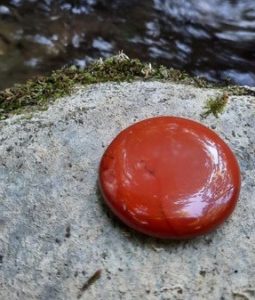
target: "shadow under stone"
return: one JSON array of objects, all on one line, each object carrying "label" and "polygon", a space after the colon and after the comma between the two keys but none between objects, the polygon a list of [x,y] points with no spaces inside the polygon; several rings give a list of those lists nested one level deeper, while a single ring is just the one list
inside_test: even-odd
[{"label": "shadow under stone", "polygon": [[100,208],[107,217],[110,226],[111,226],[124,237],[128,239],[130,242],[134,243],[139,244],[144,247],[145,246],[159,248],[159,247],[176,248],[185,248],[190,246],[194,248],[198,248],[198,244],[202,244],[209,245],[213,242],[213,237],[215,234],[215,232],[210,233],[205,236],[200,236],[195,238],[189,239],[180,240],[176,239],[162,239],[148,236],[135,230],[128,226],[117,217],[113,213],[107,205],[104,200],[99,184],[97,179],[96,186],[96,195]]}]

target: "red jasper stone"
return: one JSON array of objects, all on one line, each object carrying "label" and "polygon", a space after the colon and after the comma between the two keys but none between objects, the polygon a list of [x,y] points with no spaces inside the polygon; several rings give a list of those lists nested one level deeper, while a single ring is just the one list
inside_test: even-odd
[{"label": "red jasper stone", "polygon": [[155,237],[180,239],[198,236],[214,229],[230,216],[238,199],[240,188],[240,171],[236,158],[228,146],[216,133],[199,123],[187,119],[176,117],[156,117],[139,122],[122,131],[113,141],[103,155],[100,166],[99,182],[101,190],[105,200],[114,213],[124,222],[131,227],[141,232]]}]

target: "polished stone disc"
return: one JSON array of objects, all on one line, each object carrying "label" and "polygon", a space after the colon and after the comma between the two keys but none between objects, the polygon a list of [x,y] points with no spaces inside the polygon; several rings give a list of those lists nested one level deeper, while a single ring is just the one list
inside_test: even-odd
[{"label": "polished stone disc", "polygon": [[215,132],[201,124],[187,119],[176,117],[156,117],[139,122],[122,131],[113,141],[105,152],[100,163],[99,180],[102,193],[106,202],[113,212],[124,222],[131,227],[143,233],[162,238],[189,238],[204,234],[214,229],[229,217],[236,205],[240,189],[240,171],[236,158],[228,146]]}]

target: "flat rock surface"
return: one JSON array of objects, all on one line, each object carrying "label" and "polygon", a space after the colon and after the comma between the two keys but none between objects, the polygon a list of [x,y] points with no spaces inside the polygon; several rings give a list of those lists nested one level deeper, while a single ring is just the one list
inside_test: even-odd
[{"label": "flat rock surface", "polygon": [[[231,97],[225,111],[218,119],[211,115],[203,120],[200,115],[209,97],[218,95],[219,91],[169,83],[151,82],[109,83],[79,88],[70,96],[57,101],[46,111],[34,113],[32,117],[27,115],[15,116],[0,122],[0,299],[7,300],[25,299],[56,300],[84,299],[88,300],[129,299],[168,300],[177,299],[194,300],[255,299],[255,101],[253,97]],[[197,120],[214,129],[231,147],[238,157],[242,174],[242,189],[239,203],[233,215],[224,225],[210,235],[187,241],[163,241],[144,236],[129,229],[113,217],[102,201],[97,185],[98,164],[105,149],[118,132],[138,120],[159,115],[177,115]],[[101,269],[101,277],[88,279]]]}]

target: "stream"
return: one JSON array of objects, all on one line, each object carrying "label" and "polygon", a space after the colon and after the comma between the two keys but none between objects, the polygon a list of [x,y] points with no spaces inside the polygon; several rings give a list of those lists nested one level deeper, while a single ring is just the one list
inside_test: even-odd
[{"label": "stream", "polygon": [[193,75],[200,76],[215,82],[228,80],[235,84],[255,86],[255,4],[254,0],[119,0],[76,0],[71,1],[61,0],[0,0],[0,89],[5,88],[24,81],[35,76],[48,74],[52,70],[68,65],[74,64],[82,68],[96,58],[109,56],[123,50],[128,56],[184,70]]}]

